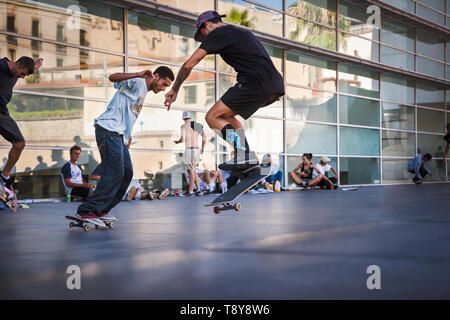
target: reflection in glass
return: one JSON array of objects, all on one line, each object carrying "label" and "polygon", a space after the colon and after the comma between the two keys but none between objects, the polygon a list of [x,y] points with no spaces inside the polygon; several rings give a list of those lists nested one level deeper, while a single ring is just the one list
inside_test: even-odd
[{"label": "reflection in glass", "polygon": [[343,33],[339,32],[339,52],[356,57],[368,60],[379,61],[379,44],[371,41],[360,38],[351,34]]},{"label": "reflection in glass", "polygon": [[380,102],[378,101],[359,98],[347,96],[340,95],[340,99],[339,114],[340,123],[345,124],[349,124],[366,126],[370,126],[379,127],[379,122]]},{"label": "reflection in glass", "polygon": [[407,70],[414,71],[415,65],[414,59],[414,55],[409,53],[405,52],[386,46],[382,46],[382,58],[381,62],[390,66]]},{"label": "reflection in glass", "polygon": [[380,184],[380,176],[379,159],[373,158],[340,158],[340,168],[339,172],[340,178],[340,183],[343,185],[350,185],[373,184]]},{"label": "reflection in glass", "polygon": [[[123,52],[123,9],[113,6],[104,4],[99,1],[63,1],[42,0],[38,1],[0,1],[0,29],[6,31],[15,32],[19,34],[54,40],[66,43],[104,49],[117,52]],[[68,7],[75,4],[80,10],[79,26],[73,27],[69,27],[68,14]],[[9,21],[9,24],[2,24],[3,21]]]},{"label": "reflection in glass", "polygon": [[387,74],[383,74],[381,84],[381,95],[382,99],[397,102],[411,104],[415,104],[414,95],[414,81]]},{"label": "reflection in glass", "polygon": [[339,66],[339,91],[346,93],[370,97],[379,98],[379,73],[367,70],[349,65],[341,63]]},{"label": "reflection in glass", "polygon": [[414,130],[415,122],[415,112],[414,107],[404,106],[396,104],[387,103],[383,102],[382,104],[383,108],[383,127],[386,128],[400,130]]},{"label": "reflection in glass", "polygon": [[408,172],[407,167],[410,159],[397,159],[389,160],[383,159],[382,163],[383,169],[383,183],[394,183],[409,182],[410,178],[411,180],[413,175]]},{"label": "reflection in glass", "polygon": [[321,26],[305,20],[286,15],[286,36],[291,40],[302,42],[306,44],[323,48],[331,50],[336,50],[336,34],[334,30],[326,27]]},{"label": "reflection in glass", "polygon": [[414,0],[394,0],[396,1],[388,0],[380,0],[382,1],[396,7],[409,12],[414,13],[415,11],[415,4]]},{"label": "reflection in glass", "polygon": [[421,54],[425,56],[444,61],[444,46],[445,42],[441,39],[434,35],[428,32],[426,32],[420,29],[417,29],[417,53]]},{"label": "reflection in glass", "polygon": [[423,58],[419,56],[417,58],[417,72],[423,73],[434,77],[441,78],[445,78],[445,65],[436,61],[424,58]]},{"label": "reflection in glass", "polygon": [[441,109],[445,109],[444,99],[445,91],[444,89],[436,86],[418,82],[417,85],[417,104],[423,106],[437,108]]},{"label": "reflection in glass", "polygon": [[282,14],[276,11],[239,0],[219,0],[218,5],[218,11],[221,14],[226,14],[226,17],[222,19],[227,22],[242,26],[259,31],[275,35],[281,37],[282,35],[282,27],[283,21]]},{"label": "reflection in glass", "polygon": [[445,13],[445,4],[446,0],[418,0],[419,2],[429,6],[435,9]]},{"label": "reflection in glass", "polygon": [[445,17],[444,15],[423,6],[419,4],[417,4],[417,15],[433,22],[437,24],[444,25],[445,25]]},{"label": "reflection in glass", "polygon": [[214,10],[214,0],[181,0],[183,1],[175,0],[153,0],[153,1],[166,5],[199,14],[207,10]]},{"label": "reflection in glass", "polygon": [[302,1],[288,0],[286,2],[286,12],[291,15],[292,15],[314,22],[334,28],[336,25],[336,0],[306,0]]},{"label": "reflection in glass", "polygon": [[286,117],[290,119],[305,121],[336,122],[336,94],[320,91],[288,86],[286,92],[287,96]]},{"label": "reflection in glass", "polygon": [[[117,56],[69,47],[61,46],[43,42],[37,42],[39,50],[32,49],[33,44],[31,40],[14,37],[17,41],[21,49],[20,54],[32,57],[36,59],[40,57],[44,59],[43,66],[25,79],[19,79],[15,87],[17,89],[46,93],[105,99],[111,98],[114,93],[113,83],[108,80],[109,75],[116,72],[123,72],[123,57]],[[0,46],[7,47],[7,41],[5,36],[0,35]],[[9,60],[15,60],[9,54],[8,55]]]},{"label": "reflection in glass", "polygon": [[368,22],[370,15],[363,9],[351,4],[345,3],[347,2],[341,0],[339,3],[339,29],[371,40],[379,40],[379,34],[380,30],[373,24],[369,24]]},{"label": "reflection in glass", "polygon": [[438,154],[442,151],[445,146],[445,142],[443,139],[443,135],[425,134],[417,134],[418,143],[417,150],[418,148],[417,153],[425,154],[429,152],[434,158],[437,152]]},{"label": "reflection in glass", "polygon": [[386,131],[384,130],[382,134],[382,152],[383,156],[396,156],[413,157],[415,154],[415,137],[414,133],[410,133],[397,131]]},{"label": "reflection in glass", "polygon": [[345,127],[340,127],[340,154],[345,155],[355,155],[374,156],[378,156],[380,153],[380,149],[379,130]]},{"label": "reflection in glass", "polygon": [[300,54],[289,52],[286,53],[286,82],[289,83],[309,87],[315,89],[320,89],[332,91],[336,91],[336,63]]},{"label": "reflection in glass", "polygon": [[[129,11],[128,16],[128,50],[129,54],[145,58],[172,62],[180,65],[185,62],[198,47],[199,43],[194,40],[195,29],[194,27],[163,19]],[[196,66],[200,67],[214,69],[214,55],[208,55]]]},{"label": "reflection in glass", "polygon": [[286,121],[286,134],[287,152],[290,153],[301,154],[305,153],[322,154],[327,154],[331,155],[337,153],[336,143],[337,137],[336,126],[315,124],[300,122]]},{"label": "reflection in glass", "polygon": [[415,29],[404,24],[397,22],[392,21],[386,18],[382,20],[383,25],[382,30],[382,42],[402,49],[414,52],[415,48],[415,36],[416,32]]},{"label": "reflection in glass", "polygon": [[444,112],[425,109],[421,108],[417,108],[417,126],[418,126],[417,130],[420,131],[438,133],[444,133],[445,123],[445,114]]},{"label": "reflection in glass", "polygon": [[426,167],[432,172],[432,176],[428,175],[424,178],[424,181],[444,181],[446,180],[445,171],[445,166],[442,162],[442,157],[441,159],[437,159],[435,155],[437,152],[438,154],[442,153],[442,148],[435,153],[432,153],[433,159],[429,162],[426,163]]},{"label": "reflection in glass", "polygon": [[[173,105],[190,109],[206,109],[211,107],[215,102],[215,74],[211,72],[198,71],[194,69],[184,83],[179,92],[176,100]],[[153,71],[158,67],[166,64],[156,64],[152,62],[134,59],[129,59],[129,72],[136,72],[148,69]],[[165,98],[163,91],[155,95],[151,91],[146,97],[144,102],[150,104],[157,104],[163,106]],[[176,76],[180,68],[167,65],[173,72],[175,76]]]}]

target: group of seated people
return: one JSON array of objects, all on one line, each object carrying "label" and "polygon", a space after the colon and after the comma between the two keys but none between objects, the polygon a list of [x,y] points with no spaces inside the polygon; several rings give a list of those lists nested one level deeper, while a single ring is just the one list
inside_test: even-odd
[{"label": "group of seated people", "polygon": [[[338,177],[338,173],[334,167],[328,164],[331,160],[325,156],[321,157],[319,163],[315,164],[311,163],[313,155],[310,153],[304,153],[302,157],[302,161],[290,174],[291,179],[295,182],[288,186],[288,190],[296,189],[299,187],[318,187],[324,189],[329,189],[334,190],[337,186]],[[333,177],[328,177],[329,170],[333,172],[335,176]]]}]

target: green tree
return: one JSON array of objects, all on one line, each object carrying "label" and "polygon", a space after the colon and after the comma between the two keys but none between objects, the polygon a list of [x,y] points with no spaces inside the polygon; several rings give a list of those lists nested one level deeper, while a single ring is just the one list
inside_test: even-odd
[{"label": "green tree", "polygon": [[248,10],[243,10],[241,11],[235,8],[232,8],[231,10],[224,19],[224,21],[243,26],[250,28],[254,28],[255,25],[254,22],[257,19],[254,17],[248,20]]}]

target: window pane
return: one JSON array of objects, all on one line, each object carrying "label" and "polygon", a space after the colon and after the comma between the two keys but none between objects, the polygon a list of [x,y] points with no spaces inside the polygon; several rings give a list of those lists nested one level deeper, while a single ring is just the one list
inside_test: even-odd
[{"label": "window pane", "polygon": [[[196,29],[193,27],[167,20],[129,11],[128,18],[128,50],[129,54],[145,58],[181,64],[185,62],[198,47],[200,44],[193,39]],[[197,66],[214,70],[215,66],[214,55],[208,55]]]},{"label": "window pane", "polygon": [[383,103],[383,127],[386,128],[401,130],[414,130],[415,124],[415,112],[414,107],[404,106],[396,104],[387,103]]},{"label": "window pane", "polygon": [[433,22],[437,24],[444,25],[445,25],[445,17],[444,15],[418,4],[417,7],[417,15]]},{"label": "window pane", "polygon": [[433,8],[442,12],[445,12],[445,4],[446,0],[419,0],[419,2],[429,6]]},{"label": "window pane", "polygon": [[[283,150],[283,120],[275,120],[252,118],[246,120],[240,119],[244,127],[246,136],[251,150],[262,153],[281,153]],[[227,146],[230,152],[232,151],[231,147]],[[220,142],[224,142],[221,138]]]},{"label": "window pane", "polygon": [[168,0],[153,0],[153,1],[166,5],[178,8],[184,10],[199,14],[207,10],[214,10],[214,0],[202,0],[190,1]]},{"label": "window pane", "polygon": [[379,114],[380,106],[380,102],[378,101],[352,97],[340,95],[340,104],[339,108],[340,112],[340,123],[345,124],[349,124],[378,127],[380,115]]},{"label": "window pane", "polygon": [[331,50],[336,50],[336,34],[334,30],[329,28],[318,25],[311,22],[290,16],[286,14],[286,37],[292,40],[319,47]]},{"label": "window pane", "polygon": [[417,71],[434,77],[441,78],[445,78],[445,65],[442,63],[417,56],[417,64],[418,66]]},{"label": "window pane", "polygon": [[379,61],[379,44],[376,43],[369,40],[366,40],[353,35],[339,32],[339,52],[350,55],[356,57],[368,60]]},{"label": "window pane", "polygon": [[418,28],[417,33],[418,40],[417,43],[417,53],[433,58],[444,61],[444,41],[430,33],[424,31]]},{"label": "window pane", "polygon": [[[123,52],[123,10],[117,7],[104,4],[98,1],[61,1],[44,0],[40,1],[14,1],[13,4],[8,4],[4,1],[0,1],[0,21],[9,21],[9,24],[0,23],[0,29],[25,35],[45,38],[51,40],[109,50],[119,52]],[[80,10],[79,13],[73,12],[73,24],[69,22],[68,7],[74,5]]]},{"label": "window pane", "polygon": [[357,35],[373,40],[379,40],[379,29],[372,24],[368,24],[367,22],[370,16],[365,10],[354,5],[341,0],[339,3],[339,29]]},{"label": "window pane", "polygon": [[445,123],[445,113],[443,112],[430,110],[426,109],[418,108],[417,113],[418,120],[417,118],[418,131],[431,132],[440,133],[444,133]]},{"label": "window pane", "polygon": [[415,137],[414,133],[401,132],[397,131],[383,131],[382,142],[382,152],[383,156],[403,156],[407,157],[409,156],[413,157],[415,154]]},{"label": "window pane", "polygon": [[445,90],[441,88],[435,86],[422,83],[417,83],[417,104],[428,107],[432,107],[441,109],[445,109],[444,100]]},{"label": "window pane", "polygon": [[391,66],[407,70],[414,71],[415,65],[414,59],[414,55],[409,53],[398,50],[390,47],[382,46],[382,63]]},{"label": "window pane", "polygon": [[[210,108],[215,102],[215,74],[211,72],[206,72],[193,70],[190,75],[183,84],[178,94],[177,99],[172,106],[185,107],[191,109],[203,109]],[[146,61],[134,59],[129,59],[129,72],[136,72],[148,69],[153,70],[162,65]],[[155,95],[153,92],[149,92],[145,98],[144,103],[149,104],[164,106],[164,102],[165,98],[163,91]],[[178,74],[179,68],[177,67],[169,66],[175,76]],[[194,86],[197,89],[193,89]]]},{"label": "window pane", "polygon": [[275,35],[281,37],[282,35],[282,25],[283,21],[281,13],[259,6],[239,0],[219,0],[218,5],[218,11],[221,14],[226,14],[224,21],[250,28],[259,31]]},{"label": "window pane", "polygon": [[343,185],[380,184],[380,177],[379,160],[375,158],[340,158],[340,184]]},{"label": "window pane", "polygon": [[339,64],[339,91],[346,93],[371,97],[379,98],[379,73],[370,71],[344,64]]},{"label": "window pane", "polygon": [[388,0],[380,0],[382,1],[396,7],[409,12],[414,13],[415,11],[415,5],[414,0],[394,0],[396,1]]},{"label": "window pane", "polygon": [[434,156],[435,156],[435,154],[442,151],[443,147],[445,147],[445,142],[443,139],[443,135],[423,134],[417,134],[418,142],[418,148],[417,153],[419,153],[424,154],[429,153]]},{"label": "window pane", "polygon": [[380,152],[379,130],[367,129],[360,128],[340,127],[340,154],[345,155],[355,155],[374,156],[378,156]]},{"label": "window pane", "polygon": [[[36,51],[31,48],[32,42],[31,40],[20,38],[16,38],[21,49],[20,54],[29,56],[35,58],[40,57],[44,59],[43,66],[31,75],[23,79],[19,79],[15,87],[17,89],[40,92],[43,93],[61,94],[80,97],[87,97],[105,99],[111,98],[115,91],[113,87],[113,83],[108,80],[109,75],[116,72],[123,72],[123,57],[63,46],[40,42],[36,43],[38,47]],[[7,40],[5,36],[0,35],[0,46],[7,47]],[[9,54],[8,59],[14,59]]]},{"label": "window pane", "polygon": [[336,91],[336,63],[300,54],[289,52],[287,52],[286,71],[286,82],[289,83],[309,87],[315,89],[320,89],[332,91]]},{"label": "window pane", "polygon": [[415,48],[415,29],[406,25],[387,19],[383,19],[382,38],[383,43],[384,43],[406,50],[414,52]]},{"label": "window pane", "polygon": [[292,15],[308,20],[332,27],[336,27],[336,0],[310,0],[300,1],[290,0],[286,0],[286,12]]},{"label": "window pane", "polygon": [[383,159],[382,163],[383,167],[383,183],[390,183],[409,182],[412,175],[408,172],[407,167],[410,159],[404,159],[387,160]]},{"label": "window pane", "polygon": [[302,122],[298,122],[286,121],[286,134],[287,152],[290,153],[301,154],[305,153],[322,154],[336,154],[337,151],[336,146],[336,126],[313,124]]},{"label": "window pane", "polygon": [[306,121],[336,122],[336,94],[325,92],[288,86],[286,92],[287,98],[286,118],[291,119]]},{"label": "window pane", "polygon": [[382,78],[381,87],[381,95],[382,99],[397,102],[405,103],[410,104],[414,104],[414,81],[394,76],[387,74],[383,74]]}]

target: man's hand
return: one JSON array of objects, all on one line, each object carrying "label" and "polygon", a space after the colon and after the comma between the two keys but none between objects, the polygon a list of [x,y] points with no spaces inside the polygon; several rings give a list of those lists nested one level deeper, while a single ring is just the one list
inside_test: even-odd
[{"label": "man's hand", "polygon": [[167,110],[170,110],[171,104],[176,101],[177,96],[178,92],[172,89],[165,95],[165,101],[164,103],[166,107],[167,105]]},{"label": "man's hand", "polygon": [[35,69],[39,69],[42,65],[43,60],[42,58],[38,58],[35,62],[34,67]]},{"label": "man's hand", "polygon": [[84,184],[86,188],[90,188],[94,185],[91,183],[84,183]]},{"label": "man's hand", "polygon": [[149,70],[145,70],[137,73],[137,77],[144,78],[153,78],[153,75],[151,71]]}]

